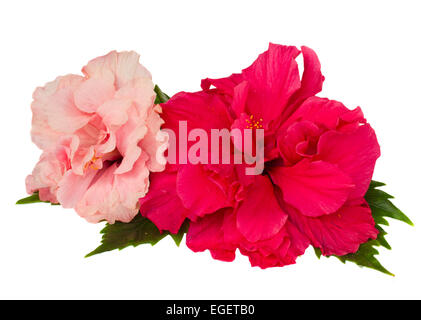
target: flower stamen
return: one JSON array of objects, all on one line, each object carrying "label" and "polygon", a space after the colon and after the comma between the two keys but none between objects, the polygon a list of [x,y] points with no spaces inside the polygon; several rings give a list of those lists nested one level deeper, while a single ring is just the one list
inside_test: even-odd
[{"label": "flower stamen", "polygon": [[254,119],[254,115],[252,115],[248,118],[250,119],[246,119],[246,123],[247,123],[246,129],[262,129],[263,127],[263,119],[261,118],[258,120]]},{"label": "flower stamen", "polygon": [[86,163],[85,163],[84,167],[85,171],[87,168],[91,168],[95,170],[99,170],[100,169],[96,164],[97,161],[101,159],[101,156],[97,156],[96,151],[97,150],[94,150],[94,154],[91,159]]}]

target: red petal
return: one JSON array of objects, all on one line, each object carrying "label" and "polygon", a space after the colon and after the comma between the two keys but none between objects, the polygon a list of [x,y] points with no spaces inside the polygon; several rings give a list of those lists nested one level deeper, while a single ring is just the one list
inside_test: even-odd
[{"label": "red petal", "polygon": [[222,176],[211,170],[206,170],[204,166],[200,165],[184,165],[181,166],[177,176],[177,193],[185,207],[191,210],[193,216],[201,217],[207,214],[213,213],[218,210],[231,204],[230,199],[230,184],[224,180]]},{"label": "red petal", "polygon": [[273,237],[273,238],[255,243],[248,243],[244,241],[241,244],[240,249],[241,253],[248,256],[252,266],[257,266],[261,268],[275,267],[279,267],[295,263],[297,257],[303,254],[309,245],[309,240],[289,221],[287,221],[281,231]]},{"label": "red petal", "polygon": [[237,85],[243,81],[243,76],[240,74],[232,74],[231,76],[224,78],[217,79],[213,79],[207,78],[202,80],[201,85],[202,89],[206,91],[207,90],[211,89],[211,85],[217,89],[221,92],[226,94],[231,95],[233,94],[233,90]]},{"label": "red petal", "polygon": [[253,64],[243,71],[244,80],[248,81],[250,86],[247,103],[247,113],[253,115],[257,118],[262,118],[264,122],[268,123],[275,119],[279,118],[290,97],[300,88],[300,77],[297,64],[295,59],[300,52],[296,47],[270,44],[268,50],[261,54]]},{"label": "red petal", "polygon": [[291,165],[296,163],[304,157],[310,156],[316,152],[316,144],[321,131],[313,122],[306,120],[295,122],[295,123],[288,127],[284,134],[280,135],[277,140],[277,144],[280,151],[285,162],[285,165]]},{"label": "red petal", "polygon": [[209,249],[214,259],[217,259],[227,261],[234,261],[236,246],[225,243],[222,229],[224,221],[224,216],[230,209],[224,209],[211,215],[208,215],[203,218],[199,219],[195,222],[191,221],[186,238],[186,244],[193,252],[200,252]]},{"label": "red petal", "polygon": [[282,227],[286,223],[287,216],[280,207],[275,197],[273,187],[268,177],[260,175],[256,176],[254,184],[249,187],[246,192],[245,198],[238,208],[237,213],[237,226],[239,230],[248,241],[255,242],[261,240],[267,239],[275,235]]},{"label": "red petal", "polygon": [[350,195],[351,198],[359,198],[364,196],[371,180],[376,160],[380,155],[380,148],[374,131],[369,124],[357,127],[356,131],[344,133],[331,131],[322,135],[319,141],[317,159],[329,162],[335,164],[352,179],[355,188]]},{"label": "red petal", "polygon": [[150,187],[146,196],[140,199],[140,210],[141,214],[149,219],[161,230],[168,230],[172,233],[177,233],[184,220],[189,214],[189,212],[182,204],[176,193],[176,173],[170,173],[163,172],[159,173],[152,173],[150,176]]},{"label": "red petal", "polygon": [[310,240],[313,246],[320,248],[324,255],[343,255],[356,252],[361,244],[366,242],[370,239],[375,239],[378,233],[370,209],[363,199],[357,202],[349,203],[344,206],[337,212],[333,214],[316,218],[307,217],[301,214],[292,208],[287,209],[289,216],[298,229],[306,235]]},{"label": "red petal", "polygon": [[289,119],[283,124],[283,128],[287,128],[296,121],[300,121],[307,120],[322,128],[329,129],[337,129],[341,119],[348,122],[364,123],[365,120],[360,109],[350,110],[340,102],[324,98],[314,97],[310,97],[304,101]]},{"label": "red petal", "polygon": [[302,101],[309,97],[313,96],[322,90],[323,80],[324,82],[324,77],[321,72],[321,66],[318,58],[315,52],[311,49],[307,47],[303,46],[301,48],[304,60],[304,70],[299,90],[297,90],[291,98],[288,106],[283,112],[283,119],[287,119],[297,108]]},{"label": "red petal", "polygon": [[289,203],[301,211],[303,215],[315,217],[332,213],[336,211],[344,204],[353,188],[352,181],[349,177],[334,165],[321,161],[312,162],[306,159],[291,167],[275,167],[270,169],[270,175],[275,184],[279,186],[282,191],[285,202]]},{"label": "red petal", "polygon": [[231,124],[227,110],[227,107],[224,100],[218,94],[211,94],[204,92],[189,93],[181,92],[173,96],[166,104],[161,104],[163,112],[161,117],[166,121],[162,127],[172,129],[177,135],[179,130],[179,121],[187,121],[188,131],[189,131],[195,128],[200,128],[210,132],[211,129],[215,129],[230,128]]}]

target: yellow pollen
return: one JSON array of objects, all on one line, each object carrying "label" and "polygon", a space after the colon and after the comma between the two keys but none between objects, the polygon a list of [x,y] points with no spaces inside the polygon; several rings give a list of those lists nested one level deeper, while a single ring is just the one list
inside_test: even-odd
[{"label": "yellow pollen", "polygon": [[246,123],[247,123],[246,129],[262,129],[263,127],[263,120],[261,117],[260,120],[254,120],[254,115],[252,115],[248,118],[250,119],[246,119]]},{"label": "yellow pollen", "polygon": [[95,170],[99,170],[99,167],[96,166],[95,163],[97,160],[101,159],[101,156],[98,156],[97,158],[96,151],[97,150],[94,150],[94,154],[90,161],[86,162],[84,166],[85,171],[88,167],[93,169]]}]

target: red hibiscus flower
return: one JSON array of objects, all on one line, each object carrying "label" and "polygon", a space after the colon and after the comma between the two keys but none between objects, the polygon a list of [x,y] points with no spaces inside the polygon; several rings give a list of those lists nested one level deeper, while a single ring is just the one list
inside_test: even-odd
[{"label": "red hibiscus flower", "polygon": [[[215,259],[233,261],[237,249],[249,258],[252,265],[264,268],[291,264],[311,245],[320,249],[324,255],[341,255],[356,252],[361,244],[378,236],[370,210],[364,199],[380,151],[374,131],[366,121],[360,109],[349,110],[340,102],[314,97],[321,91],[323,80],[317,55],[310,49],[303,46],[304,70],[301,79],[296,59],[301,52],[295,47],[270,44],[269,48],[249,68],[223,79],[206,79],[202,81],[202,91],[191,93],[181,92],[162,105],[164,126],[178,133],[179,121],[187,121],[189,132],[197,127],[211,133],[211,129],[264,129],[264,169],[261,175],[249,176],[244,174],[245,164],[182,164],[168,165],[165,172],[152,174],[149,193],[141,201],[141,213],[150,219],[161,229],[176,233],[186,218],[191,220],[186,243],[195,252],[209,250]],[[214,156],[214,149],[209,147],[209,157]]]}]

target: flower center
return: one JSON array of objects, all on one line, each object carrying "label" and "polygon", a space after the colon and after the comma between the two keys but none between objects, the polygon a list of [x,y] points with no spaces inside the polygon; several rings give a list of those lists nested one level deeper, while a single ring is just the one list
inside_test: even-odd
[{"label": "flower center", "polygon": [[101,159],[101,156],[97,156],[96,151],[97,150],[94,150],[94,154],[90,161],[89,160],[86,164],[85,162],[84,169],[86,170],[87,168],[91,168],[95,170],[99,170],[100,168],[97,164],[96,162]]},{"label": "flower center", "polygon": [[252,115],[248,118],[250,119],[246,119],[246,124],[247,122],[246,129],[262,129],[263,127],[263,120],[262,118],[258,119],[258,120],[254,118],[254,115]]}]

